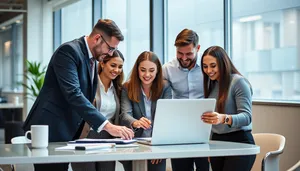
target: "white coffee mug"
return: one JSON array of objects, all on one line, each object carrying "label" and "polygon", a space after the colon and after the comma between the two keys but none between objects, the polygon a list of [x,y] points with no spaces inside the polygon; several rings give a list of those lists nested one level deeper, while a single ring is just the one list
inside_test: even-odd
[{"label": "white coffee mug", "polygon": [[31,153],[33,157],[34,156],[48,156],[48,149],[46,148],[35,148],[37,149],[32,149]]},{"label": "white coffee mug", "polygon": [[48,125],[31,125],[31,130],[30,130],[25,133],[25,137],[28,138],[27,136],[30,132],[31,136],[31,146],[34,148],[44,148],[48,147],[48,140],[49,134],[48,136],[49,129]]}]

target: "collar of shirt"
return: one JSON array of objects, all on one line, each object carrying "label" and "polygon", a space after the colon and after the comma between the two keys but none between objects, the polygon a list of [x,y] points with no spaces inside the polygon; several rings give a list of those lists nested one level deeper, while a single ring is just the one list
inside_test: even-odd
[{"label": "collar of shirt", "polygon": [[[100,80],[99,78],[99,82],[101,89],[102,87],[104,91],[105,89],[104,85],[101,80],[101,78]],[[108,89],[112,89],[113,87],[113,83],[112,80]],[[100,78],[100,76],[98,77]]]},{"label": "collar of shirt", "polygon": [[88,53],[89,59],[93,58],[93,56],[89,48],[87,41],[87,36],[84,37],[84,38],[87,49]]},{"label": "collar of shirt", "polygon": [[[151,98],[150,98],[148,99],[142,87],[141,86],[142,93],[144,97],[145,100],[148,101],[152,101],[150,100]],[[151,93],[150,92],[150,97],[151,97]]]}]

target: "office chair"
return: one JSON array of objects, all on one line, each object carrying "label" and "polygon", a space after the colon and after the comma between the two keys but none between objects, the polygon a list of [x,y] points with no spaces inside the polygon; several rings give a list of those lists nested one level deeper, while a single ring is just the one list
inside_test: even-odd
[{"label": "office chair", "polygon": [[300,171],[300,159],[297,163],[287,170],[288,171]]},{"label": "office chair", "polygon": [[256,145],[260,146],[260,152],[256,157],[256,159],[252,169],[252,171],[279,171],[279,158],[281,153],[282,155],[285,144],[285,137],[281,135],[277,134],[267,133],[256,133],[258,134],[253,134],[253,135]]}]

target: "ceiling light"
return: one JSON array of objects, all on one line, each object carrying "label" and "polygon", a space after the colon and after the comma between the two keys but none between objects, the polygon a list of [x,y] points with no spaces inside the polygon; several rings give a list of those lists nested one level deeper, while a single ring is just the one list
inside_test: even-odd
[{"label": "ceiling light", "polygon": [[290,20],[289,23],[291,24],[295,24],[295,21],[294,20]]},{"label": "ceiling light", "polygon": [[254,16],[244,17],[239,19],[239,22],[247,22],[254,21],[262,19],[262,16],[260,15],[256,15]]}]

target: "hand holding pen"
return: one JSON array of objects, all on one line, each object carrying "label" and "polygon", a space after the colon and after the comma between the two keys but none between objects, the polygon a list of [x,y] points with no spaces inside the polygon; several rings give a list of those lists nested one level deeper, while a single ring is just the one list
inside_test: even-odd
[{"label": "hand holding pen", "polygon": [[148,119],[144,117],[140,118],[140,119],[133,122],[132,125],[133,128],[142,128],[146,130],[147,129],[151,128],[151,121]]}]

